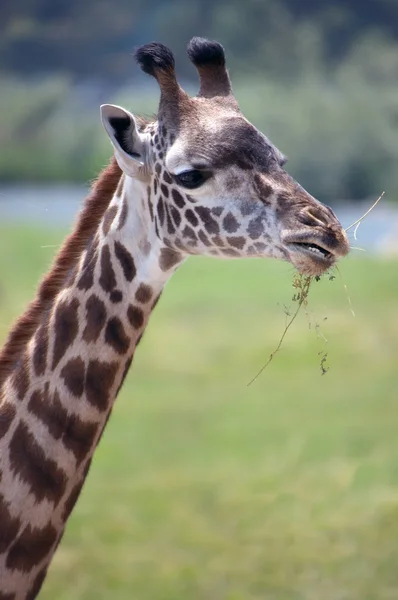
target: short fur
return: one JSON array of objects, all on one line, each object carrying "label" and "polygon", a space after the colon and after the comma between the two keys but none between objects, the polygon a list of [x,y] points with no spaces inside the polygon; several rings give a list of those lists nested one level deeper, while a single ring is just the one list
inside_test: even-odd
[{"label": "short fur", "polygon": [[49,309],[57,295],[63,288],[66,277],[76,265],[77,261],[87,246],[90,239],[94,234],[115,192],[122,173],[115,159],[113,157],[111,162],[102,172],[92,187],[91,192],[86,200],[73,231],[68,237],[56,257],[50,271],[43,279],[37,291],[35,299],[31,302],[25,312],[16,322],[9,334],[5,344],[0,352],[0,388],[10,373],[16,360],[20,357],[24,347],[32,337],[40,322],[42,315]]}]

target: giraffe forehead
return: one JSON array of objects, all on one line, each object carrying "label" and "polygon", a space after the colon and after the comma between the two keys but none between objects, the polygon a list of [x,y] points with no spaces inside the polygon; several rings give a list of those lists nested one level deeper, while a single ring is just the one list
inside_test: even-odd
[{"label": "giraffe forehead", "polygon": [[196,124],[195,130],[186,126],[182,128],[178,137],[167,153],[166,162],[166,168],[175,174],[194,168],[207,168],[224,169],[235,165],[246,170],[255,168],[269,173],[283,160],[283,156],[273,144],[258,130],[244,118],[235,116],[233,117],[215,119],[209,118]]}]

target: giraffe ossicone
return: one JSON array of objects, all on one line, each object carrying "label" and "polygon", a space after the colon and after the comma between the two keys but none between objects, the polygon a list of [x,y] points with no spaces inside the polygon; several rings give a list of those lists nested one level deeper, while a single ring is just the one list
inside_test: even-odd
[{"label": "giraffe ossicone", "polygon": [[201,79],[198,96],[190,97],[177,83],[172,52],[162,45],[153,43],[137,49],[136,57],[141,68],[156,79],[161,90],[157,121],[146,121],[115,105],[101,106],[102,121],[114,147],[114,157],[93,186],[75,226],[38,289],[35,298],[11,330],[0,356],[0,600],[22,600],[36,598],[90,467],[91,460],[150,315],[168,279],[188,255],[201,254],[224,258],[271,257],[290,261],[301,273],[320,275],[350,250],[346,234],[331,209],[318,202],[285,172],[283,154],[243,116],[234,97],[221,44],[195,37],[188,46],[188,54]]}]

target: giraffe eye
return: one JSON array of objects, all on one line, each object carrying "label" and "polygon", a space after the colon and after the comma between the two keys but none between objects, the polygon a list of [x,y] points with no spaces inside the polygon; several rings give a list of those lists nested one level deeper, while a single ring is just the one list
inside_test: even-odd
[{"label": "giraffe eye", "polygon": [[177,183],[183,187],[189,189],[194,189],[199,187],[209,178],[210,174],[196,169],[192,169],[194,170],[185,171],[179,174],[174,175],[174,178]]}]

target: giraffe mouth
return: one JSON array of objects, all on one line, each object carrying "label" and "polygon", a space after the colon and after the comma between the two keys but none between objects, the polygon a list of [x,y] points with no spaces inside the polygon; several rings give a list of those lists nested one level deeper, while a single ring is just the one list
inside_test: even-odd
[{"label": "giraffe mouth", "polygon": [[334,254],[327,249],[323,247],[318,244],[305,242],[295,242],[288,245],[299,251],[303,251],[322,259],[327,260],[325,261],[330,261],[334,259]]},{"label": "giraffe mouth", "polygon": [[336,246],[336,243],[333,244],[333,239],[329,244],[322,238],[325,236],[317,236],[305,234],[299,235],[288,234],[281,237],[289,256],[290,261],[302,274],[318,275],[322,274],[334,265],[339,255],[337,250],[329,246]]},{"label": "giraffe mouth", "polygon": [[318,243],[312,242],[304,242],[296,241],[285,244],[289,254],[289,259],[299,272],[305,275],[318,276],[329,270],[335,263],[338,257],[331,251]]}]

